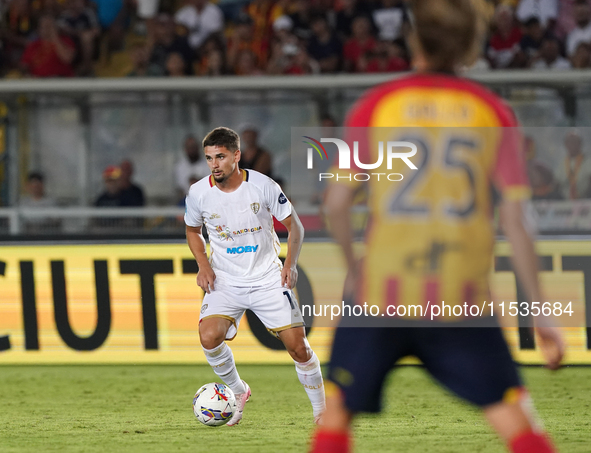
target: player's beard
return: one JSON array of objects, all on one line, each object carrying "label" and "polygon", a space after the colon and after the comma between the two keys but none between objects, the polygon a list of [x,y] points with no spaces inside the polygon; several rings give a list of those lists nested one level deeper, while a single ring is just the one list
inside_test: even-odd
[{"label": "player's beard", "polygon": [[212,174],[216,183],[221,183],[225,182],[225,181],[228,177],[228,175],[223,172],[222,171],[221,175],[216,177],[212,172]]}]

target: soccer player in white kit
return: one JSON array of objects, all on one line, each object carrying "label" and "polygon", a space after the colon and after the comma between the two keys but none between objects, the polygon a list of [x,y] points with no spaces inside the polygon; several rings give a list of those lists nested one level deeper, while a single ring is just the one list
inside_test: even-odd
[{"label": "soccer player in white kit", "polygon": [[[236,395],[238,409],[227,424],[232,427],[240,422],[245,404],[251,394],[250,387],[239,376],[231,349],[225,342],[235,338],[241,317],[246,309],[252,310],[269,330],[280,338],[295,363],[297,375],[312,404],[314,420],[317,424],[325,407],[324,385],[319,361],[306,339],[303,319],[296,298],[291,290],[297,283],[296,263],[302,244],[304,229],[295,211],[277,183],[256,171],[240,169],[238,165],[241,156],[239,135],[231,129],[221,127],[213,130],[203,139],[203,149],[212,174],[192,185],[187,196],[185,217],[187,241],[199,267],[197,283],[205,292],[200,317],[199,331],[201,344],[208,362],[215,372]],[[279,258],[280,244],[273,226],[273,216],[285,226],[289,232],[287,257],[283,266]],[[205,224],[208,232],[211,252],[208,260],[202,229]]]}]

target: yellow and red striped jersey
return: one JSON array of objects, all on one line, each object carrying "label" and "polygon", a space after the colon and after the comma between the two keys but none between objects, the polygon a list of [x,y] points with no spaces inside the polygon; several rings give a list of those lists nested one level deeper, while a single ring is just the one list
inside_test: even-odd
[{"label": "yellow and red striped jersey", "polygon": [[366,253],[364,261],[362,284],[357,299],[369,304],[384,305],[439,303],[444,300],[447,304],[480,303],[490,298],[488,283],[494,239],[492,187],[504,198],[519,199],[530,197],[517,122],[510,108],[492,92],[474,82],[450,75],[438,74],[417,74],[383,84],[371,90],[354,105],[346,121],[346,143],[359,142],[359,162],[366,164],[378,162],[379,142],[406,141],[416,144],[417,152],[410,160],[418,168],[414,171],[401,159],[385,159],[378,170],[364,170],[355,164],[351,170],[336,170],[337,172],[399,174],[404,177],[399,181],[389,181],[383,176],[378,180],[374,175],[366,182],[350,182],[340,178],[339,183],[368,184],[370,220],[366,235]]}]

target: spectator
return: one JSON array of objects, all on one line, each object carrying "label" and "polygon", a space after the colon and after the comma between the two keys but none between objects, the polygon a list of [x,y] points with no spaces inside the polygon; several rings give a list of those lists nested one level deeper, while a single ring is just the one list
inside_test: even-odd
[{"label": "spectator", "polygon": [[379,40],[392,41],[402,39],[409,26],[409,21],[406,9],[402,0],[381,0],[381,7],[373,11],[373,20],[378,32],[378,36]]},{"label": "spectator", "polygon": [[560,0],[559,12],[557,22],[555,29],[555,33],[563,42],[568,35],[576,26],[573,13],[574,7],[576,0]]},{"label": "spectator", "polygon": [[183,77],[188,75],[186,65],[184,60],[181,54],[177,52],[173,52],[168,55],[165,66],[166,70],[166,75],[170,77]]},{"label": "spectator", "polygon": [[108,30],[117,20],[124,11],[124,0],[92,0],[96,7],[99,23],[104,30]]},{"label": "spectator", "polygon": [[364,16],[369,17],[371,13],[371,9],[366,1],[355,0],[341,0],[342,9],[337,12],[335,30],[338,36],[344,41],[345,41],[352,37],[352,26],[353,22],[356,17]]},{"label": "spectator", "polygon": [[527,171],[532,190],[532,200],[559,200],[563,199],[559,184],[555,178],[551,169],[541,161],[536,158],[536,149],[534,140],[527,135],[524,139],[524,149],[527,162]]},{"label": "spectator", "polygon": [[267,72],[271,74],[300,75],[318,73],[320,69],[318,64],[315,60],[311,59],[303,45],[299,44],[296,37],[296,42],[288,42],[284,44],[278,43],[274,46],[272,55],[267,68]]},{"label": "spectator", "polygon": [[192,134],[186,136],[184,143],[184,155],[177,163],[175,167],[175,175],[178,200],[184,199],[190,187],[188,182],[192,176],[198,180],[211,174],[210,170],[202,155],[198,141]]},{"label": "spectator", "polygon": [[354,19],[352,26],[353,36],[344,44],[344,69],[348,72],[357,72],[361,70],[359,66],[361,58],[367,53],[374,51],[377,43],[373,36],[371,34],[371,22],[366,16],[361,16]]},{"label": "spectator", "polygon": [[577,130],[572,130],[566,134],[564,142],[566,154],[564,164],[558,166],[557,170],[556,177],[561,186],[563,197],[566,199],[571,200],[589,197],[591,185],[591,159],[583,152],[582,145],[582,138]]},{"label": "spectator", "polygon": [[296,50],[290,50],[298,47],[298,39],[291,31],[293,24],[290,18],[286,16],[280,16],[273,24],[273,36],[271,52],[269,60],[267,63],[267,72],[273,74],[282,74],[285,66],[285,61],[288,57],[290,53],[295,54]]},{"label": "spectator", "polygon": [[[199,180],[196,176],[192,175],[189,177],[188,184],[189,187],[199,181]],[[184,197],[177,201],[177,206],[186,207],[186,198]],[[181,219],[182,221],[182,216]]]},{"label": "spectator", "polygon": [[138,18],[145,21],[146,30],[147,34],[148,42],[152,42],[154,39],[156,22],[156,18],[159,8],[160,4],[160,0],[136,0],[136,13]]},{"label": "spectator", "polygon": [[241,152],[241,158],[239,164],[240,168],[255,170],[267,176],[271,177],[272,162],[271,155],[268,151],[258,145],[258,130],[255,125],[248,124],[241,127],[241,144],[240,148]]},{"label": "spectator", "polygon": [[[292,13],[293,6],[291,0],[277,0],[273,5],[271,9],[269,14],[270,24],[272,24],[278,17]],[[269,27],[268,30],[269,32]]]},{"label": "spectator", "polygon": [[187,5],[180,9],[175,15],[175,22],[184,27],[187,31],[189,45],[195,50],[201,46],[210,35],[223,32],[224,24],[224,20],[222,12],[218,6],[213,4],[207,0],[187,0]]},{"label": "spectator", "polygon": [[100,34],[100,29],[97,18],[93,10],[86,5],[85,0],[69,0],[68,5],[61,15],[58,21],[58,27],[75,43],[80,61],[77,70],[78,76],[92,75],[92,61],[95,54],[95,49],[97,40]]},{"label": "spectator", "polygon": [[143,189],[132,181],[132,177],[134,172],[134,168],[132,162],[126,159],[120,163],[120,192],[121,206],[144,206],[145,204]]},{"label": "spectator", "polygon": [[[21,198],[19,202],[19,206],[30,208],[47,208],[57,206],[56,201],[52,198],[46,196],[44,182],[44,177],[42,173],[36,172],[30,172],[28,175],[26,189],[27,195]],[[55,228],[60,226],[59,220],[46,217],[38,217],[28,219],[24,222],[25,230],[29,233],[43,233],[55,231]]]},{"label": "spectator", "polygon": [[65,1],[61,0],[43,0],[36,5],[32,5],[34,11],[40,15],[38,16],[48,15],[56,19],[60,16],[65,5]]},{"label": "spectator", "polygon": [[293,22],[290,17],[286,16],[281,16],[273,22],[273,45],[279,43],[284,44],[288,42],[293,43],[297,43],[297,38],[292,32],[293,26]]},{"label": "spectator", "polygon": [[222,50],[214,49],[208,52],[208,53],[202,60],[199,73],[204,76],[218,76],[226,74],[225,66],[224,57]]},{"label": "spectator", "polygon": [[308,53],[304,45],[300,43],[297,47],[296,53],[292,58],[288,59],[288,64],[283,73],[287,75],[294,75],[317,74],[320,72],[320,68],[318,64]]},{"label": "spectator", "polygon": [[551,170],[547,166],[534,163],[530,165],[529,164],[527,169],[530,182],[532,189],[532,200],[563,200],[563,196],[559,186],[553,175]]},{"label": "spectator", "polygon": [[213,52],[220,52],[224,64],[222,69],[225,73],[227,72],[226,61],[226,47],[224,43],[219,35],[212,35],[207,38],[197,53],[198,57],[198,63],[199,71],[205,70],[208,66],[208,60]]},{"label": "spectator", "polygon": [[555,27],[558,16],[558,0],[520,0],[516,10],[516,16],[519,21],[523,23],[534,16],[537,20],[538,19],[543,29],[547,31],[553,31]]},{"label": "spectator", "polygon": [[98,207],[118,207],[122,206],[121,189],[119,178],[121,177],[121,168],[114,166],[109,166],[103,171],[104,190],[95,201],[94,205]]},{"label": "spectator", "polygon": [[[4,17],[0,17],[2,24],[0,27],[0,44],[2,48],[3,65],[6,70],[11,70],[16,68],[26,47],[34,36],[37,30],[37,17],[34,12],[31,4],[26,0],[12,0],[8,3]],[[4,10],[0,7],[0,12]]]},{"label": "spectator", "polygon": [[540,24],[539,18],[531,17],[525,23],[523,27],[524,33],[520,43],[520,48],[526,61],[525,66],[529,67],[537,56],[544,37],[544,30]]},{"label": "spectator", "polygon": [[160,76],[164,75],[164,70],[160,66],[149,64],[149,58],[148,49],[144,44],[137,43],[132,46],[130,54],[133,66],[133,69],[126,75],[129,77],[137,77]]},{"label": "spectator", "polygon": [[235,74],[242,76],[253,76],[264,75],[264,72],[258,68],[255,54],[251,50],[247,49],[243,49],[238,53],[235,68]]},{"label": "spectator", "polygon": [[247,51],[254,56],[254,60],[255,68],[261,69],[265,67],[267,62],[269,49],[269,42],[266,36],[255,36],[253,21],[249,16],[241,16],[235,25],[234,31],[228,40],[227,45],[227,62],[229,70],[234,73],[238,74],[237,70],[238,60],[243,51]]},{"label": "spectator", "polygon": [[[143,202],[143,191],[140,198],[137,189],[142,190],[131,182],[131,176],[133,172],[133,168],[129,160],[121,162],[127,167],[126,172],[126,176],[122,176],[122,168],[114,166],[107,167],[103,173],[104,191],[95,202],[95,207],[105,207],[109,208],[120,207],[136,207],[143,206],[136,203]],[[143,218],[108,218],[102,217],[93,221],[94,225],[101,227],[137,228],[143,225]]]},{"label": "spectator", "polygon": [[293,33],[300,39],[304,41],[308,41],[312,35],[311,23],[312,15],[310,0],[295,0],[295,12],[289,16],[293,23]]},{"label": "spectator", "polygon": [[158,66],[163,73],[166,68],[167,60],[171,54],[176,53],[180,55],[184,66],[183,71],[187,75],[192,74],[192,62],[194,57],[194,53],[187,41],[186,37],[176,35],[174,22],[171,16],[165,13],[158,15],[154,28],[154,40],[149,59],[150,64]]},{"label": "spectator", "polygon": [[91,0],[96,4],[98,19],[103,31],[105,47],[105,58],[109,59],[112,52],[119,50],[123,47],[126,28],[128,23],[130,0]]},{"label": "spectator", "polygon": [[27,45],[21,60],[21,67],[24,72],[36,77],[56,77],[63,76],[68,77],[74,75],[72,64],[75,56],[75,46],[71,39],[64,36],[60,36],[54,18],[46,15],[41,18],[39,24],[39,39]]},{"label": "spectator", "polygon": [[374,51],[361,58],[360,68],[361,72],[374,73],[379,73],[404,71],[409,69],[409,65],[404,59],[400,57],[400,49],[396,44],[388,41],[379,41]]},{"label": "spectator", "polygon": [[519,62],[517,57],[520,55],[520,43],[522,35],[519,28],[515,23],[512,9],[505,5],[500,5],[496,10],[494,19],[495,31],[490,37],[487,54],[492,67],[497,69],[501,69],[520,66],[520,63],[525,65],[524,61]]},{"label": "spectator", "polygon": [[571,64],[572,68],[579,69],[586,69],[591,67],[591,47],[588,43],[581,42],[577,47],[574,54],[571,58]]},{"label": "spectator", "polygon": [[571,66],[570,61],[560,55],[560,44],[557,38],[549,36],[543,39],[540,49],[538,58],[533,62],[532,67],[534,69],[570,69]]},{"label": "spectator", "polygon": [[591,43],[591,9],[588,0],[576,0],[573,10],[573,15],[576,26],[568,35],[566,44],[567,50],[567,54],[570,58],[574,53],[579,43],[583,42],[589,44]]},{"label": "spectator", "polygon": [[342,44],[336,34],[332,32],[326,19],[323,15],[318,15],[312,19],[311,24],[313,35],[310,40],[307,47],[309,55],[317,61],[320,68],[320,72],[325,73],[333,73],[340,69],[342,50]]},{"label": "spectator", "polygon": [[245,14],[253,20],[252,34],[254,41],[269,41],[272,29],[272,25],[277,18],[282,15],[287,13],[285,6],[285,0],[281,0],[274,5],[274,0],[252,0],[245,8]]},{"label": "spectator", "polygon": [[26,189],[27,195],[21,198],[19,202],[19,206],[30,207],[53,207],[57,205],[56,201],[52,198],[45,195],[44,175],[39,172],[30,172],[27,177],[27,182]]}]

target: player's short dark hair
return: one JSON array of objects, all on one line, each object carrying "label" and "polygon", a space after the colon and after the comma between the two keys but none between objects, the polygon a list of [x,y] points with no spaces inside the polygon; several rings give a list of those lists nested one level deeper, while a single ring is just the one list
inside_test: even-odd
[{"label": "player's short dark hair", "polygon": [[240,145],[240,139],[238,134],[233,130],[226,127],[218,127],[207,134],[203,141],[203,148],[209,146],[213,146],[224,147],[231,151],[235,151],[239,149]]},{"label": "player's short dark hair", "polygon": [[44,182],[44,176],[42,173],[38,172],[30,172],[29,174],[28,172],[27,179],[29,181],[36,180],[42,182]]}]

